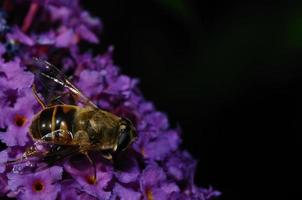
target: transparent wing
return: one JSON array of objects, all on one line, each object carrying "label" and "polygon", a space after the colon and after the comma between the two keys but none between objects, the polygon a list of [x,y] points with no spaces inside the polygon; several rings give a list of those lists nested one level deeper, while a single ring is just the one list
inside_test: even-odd
[{"label": "transparent wing", "polygon": [[[41,83],[42,81],[42,86],[48,90],[50,89],[48,88],[52,88],[52,90],[56,90],[55,88],[58,86],[68,90],[71,94],[74,97],[79,101],[85,105],[88,105],[95,108],[99,108],[91,101],[74,85],[71,82],[65,75],[62,71],[61,71],[55,66],[45,60],[38,58],[34,57],[36,58],[33,58],[34,64],[39,67],[37,68],[40,70],[33,72],[40,77],[43,77],[43,79],[47,79],[53,82],[51,86],[47,85],[45,85],[47,81],[40,80]],[[59,100],[61,96],[65,95],[61,93],[62,94],[56,95],[52,95],[53,100]]]}]

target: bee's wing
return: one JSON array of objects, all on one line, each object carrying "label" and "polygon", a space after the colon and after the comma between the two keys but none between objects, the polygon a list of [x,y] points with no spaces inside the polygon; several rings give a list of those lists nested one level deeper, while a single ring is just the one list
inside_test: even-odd
[{"label": "bee's wing", "polygon": [[[65,89],[66,89],[81,102],[92,107],[97,108],[99,108],[91,101],[74,85],[71,82],[65,75],[65,74],[56,67],[50,63],[45,60],[38,58],[33,58],[34,62],[39,68],[38,72],[35,73],[36,74],[38,73],[38,75],[43,77],[45,80],[45,78],[52,81],[54,83]],[[42,85],[45,84],[45,81],[42,81]],[[48,89],[48,85],[47,86],[43,86]]]}]

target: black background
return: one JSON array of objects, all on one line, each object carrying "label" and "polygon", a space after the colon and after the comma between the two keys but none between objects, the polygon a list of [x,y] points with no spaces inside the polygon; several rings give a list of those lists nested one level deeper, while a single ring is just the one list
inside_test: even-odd
[{"label": "black background", "polygon": [[147,99],[153,101],[158,109],[167,113],[173,127],[179,124],[183,131],[183,148],[188,149],[199,162],[196,175],[196,181],[199,185],[206,186],[212,185],[223,192],[221,199],[272,199],[276,198],[291,199],[301,194],[298,173],[301,167],[298,163],[301,158],[301,101],[301,90],[302,10],[302,1],[249,1],[223,1],[209,0],[205,1],[191,0],[149,0],[145,1],[137,0],[128,1],[116,0],[114,1],[82,1],[83,6],[102,19],[104,26],[100,46],[94,50],[101,52],[109,45],[115,45],[114,61],[121,67],[123,72],[133,77],[137,77],[141,80],[140,87]]}]

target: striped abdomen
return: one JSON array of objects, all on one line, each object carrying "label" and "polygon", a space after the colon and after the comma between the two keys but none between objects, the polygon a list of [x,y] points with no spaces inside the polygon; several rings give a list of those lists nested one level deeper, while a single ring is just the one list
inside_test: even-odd
[{"label": "striped abdomen", "polygon": [[[62,130],[71,133],[73,133],[74,123],[75,114],[78,108],[77,106],[67,105],[54,105],[56,106],[49,107],[44,109],[35,116],[30,127],[30,133],[34,140],[35,139],[43,139],[47,141],[51,141],[55,142],[56,138],[57,132],[55,131]],[[52,133],[56,133],[51,136],[53,137],[46,137],[48,136],[46,135]]]}]

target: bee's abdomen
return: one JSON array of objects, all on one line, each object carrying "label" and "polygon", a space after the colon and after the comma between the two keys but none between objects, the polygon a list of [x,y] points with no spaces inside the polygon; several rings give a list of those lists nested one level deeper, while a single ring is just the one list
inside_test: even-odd
[{"label": "bee's abdomen", "polygon": [[73,126],[75,114],[77,108],[76,106],[68,105],[57,105],[47,108],[43,109],[40,113],[38,113],[32,122],[30,129],[31,136],[35,139],[40,139],[44,137],[44,136],[57,130],[63,129],[72,133]]}]

